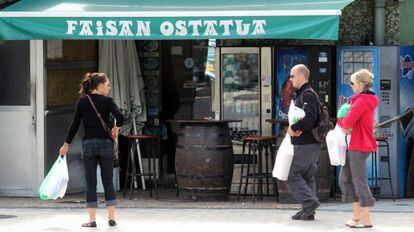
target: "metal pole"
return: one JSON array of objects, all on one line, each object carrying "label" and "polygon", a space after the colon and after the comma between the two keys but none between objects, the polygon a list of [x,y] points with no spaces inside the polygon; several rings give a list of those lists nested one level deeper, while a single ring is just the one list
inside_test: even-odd
[{"label": "metal pole", "polygon": [[385,125],[401,119],[403,117],[410,113],[414,110],[413,108],[408,109],[405,113],[401,115],[397,115],[397,116],[385,121],[374,126],[376,128],[377,128],[381,127]]},{"label": "metal pole", "polygon": [[[143,174],[144,172],[142,162],[141,153],[139,145],[139,139],[136,144],[136,148],[137,152],[138,160],[140,174]],[[137,129],[135,115],[132,115],[133,123],[133,129],[135,136],[137,133]],[[146,188],[144,176],[141,175],[142,189],[145,190]]]}]

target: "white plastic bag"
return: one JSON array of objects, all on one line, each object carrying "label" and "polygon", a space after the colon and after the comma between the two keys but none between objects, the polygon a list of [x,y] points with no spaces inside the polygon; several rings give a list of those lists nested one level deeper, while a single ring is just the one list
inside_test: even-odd
[{"label": "white plastic bag", "polygon": [[[346,157],[347,144],[346,139],[346,134],[345,134],[340,126],[336,125],[334,129],[328,132],[327,136],[326,137],[327,147],[329,155],[331,165],[337,166],[341,165],[341,166],[345,165]],[[347,136],[350,137],[350,135]]]},{"label": "white plastic bag", "polygon": [[277,152],[274,168],[272,173],[273,177],[280,179],[278,180],[286,181],[288,178],[291,165],[293,159],[294,153],[293,145],[291,143],[291,138],[289,134],[286,134],[286,135],[281,144]]},{"label": "white plastic bag", "polygon": [[59,156],[55,162],[47,175],[43,181],[39,189],[39,195],[42,200],[48,200],[52,199],[54,200],[59,197],[61,198],[65,195],[69,178],[66,156]]},{"label": "white plastic bag", "polygon": [[305,111],[300,108],[296,107],[293,100],[291,100],[291,101],[288,112],[288,117],[289,125],[291,125],[295,123],[306,116]]}]

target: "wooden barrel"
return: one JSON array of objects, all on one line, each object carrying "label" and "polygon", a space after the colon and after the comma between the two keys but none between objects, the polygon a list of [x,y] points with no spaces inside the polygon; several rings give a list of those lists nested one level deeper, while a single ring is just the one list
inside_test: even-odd
[{"label": "wooden barrel", "polygon": [[182,200],[199,201],[225,201],[229,200],[229,194],[233,172],[233,152],[228,123],[218,121],[215,123],[182,123],[182,125],[177,142],[175,163],[177,184],[179,189],[179,195]]},{"label": "wooden barrel", "polygon": [[[320,202],[325,202],[329,200],[332,181],[333,175],[334,175],[333,166],[330,165],[328,150],[324,146],[319,153],[319,155],[316,174],[315,175],[316,193],[318,198]],[[299,203],[295,199],[291,194],[286,185],[284,181],[277,180],[278,196],[279,194],[278,201],[280,203]]]}]

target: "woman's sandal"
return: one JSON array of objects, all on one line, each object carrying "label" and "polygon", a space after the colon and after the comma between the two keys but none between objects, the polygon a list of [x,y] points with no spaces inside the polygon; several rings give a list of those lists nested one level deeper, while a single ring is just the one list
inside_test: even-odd
[{"label": "woman's sandal", "polygon": [[91,221],[93,222],[84,223],[83,222],[82,227],[97,227],[97,225],[95,221]]},{"label": "woman's sandal", "polygon": [[112,227],[117,226],[117,224],[115,220],[111,219],[108,221],[109,226]]},{"label": "woman's sandal", "polygon": [[371,228],[374,226],[372,225],[367,225],[361,224],[358,222],[356,222],[356,224],[348,227],[353,228]]},{"label": "woman's sandal", "polygon": [[345,225],[352,228],[352,226],[356,226],[354,225],[358,224],[358,222],[359,220],[350,219],[349,221],[345,223]]}]

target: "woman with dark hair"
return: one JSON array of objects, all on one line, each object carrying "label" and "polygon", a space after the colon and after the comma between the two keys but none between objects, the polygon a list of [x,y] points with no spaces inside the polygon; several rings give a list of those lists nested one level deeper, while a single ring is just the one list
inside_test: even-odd
[{"label": "woman with dark hair", "polygon": [[[76,104],[74,117],[65,141],[60,149],[59,154],[66,155],[69,149],[69,146],[79,127],[81,120],[83,123],[85,132],[82,141],[82,148],[81,157],[84,163],[86,184],[86,205],[89,215],[89,222],[82,224],[82,227],[97,227],[95,219],[97,204],[97,195],[96,191],[97,181],[97,165],[99,164],[101,171],[101,176],[105,194],[105,199],[108,210],[108,220],[109,226],[116,226],[114,211],[117,203],[113,181],[114,157],[114,141],[117,137],[124,120],[122,115],[112,98],[109,98],[110,85],[109,80],[104,73],[87,73],[81,83],[79,92],[80,96]],[[109,132],[106,127],[109,123],[110,113],[116,118],[116,125]]]}]

